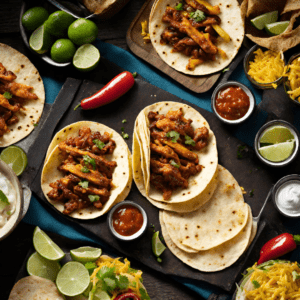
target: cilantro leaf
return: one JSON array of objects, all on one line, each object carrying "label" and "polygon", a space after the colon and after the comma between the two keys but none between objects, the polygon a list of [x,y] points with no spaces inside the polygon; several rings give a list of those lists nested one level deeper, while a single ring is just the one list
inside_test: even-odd
[{"label": "cilantro leaf", "polygon": [[88,270],[90,275],[92,274],[94,270],[97,266],[95,263],[91,262],[87,262],[86,264],[85,262],[85,268]]},{"label": "cilantro leaf", "polygon": [[195,146],[195,141],[190,137],[191,136],[185,135],[185,144],[193,146]]},{"label": "cilantro leaf", "polygon": [[12,98],[12,94],[6,91],[3,95],[7,100],[8,98],[8,100]]},{"label": "cilantro leaf", "polygon": [[144,288],[140,288],[139,291],[141,295],[141,300],[151,300],[148,294]]},{"label": "cilantro leaf", "polygon": [[127,276],[121,275],[120,274],[118,281],[118,287],[122,290],[124,290],[128,288],[129,284],[129,280]]},{"label": "cilantro leaf", "polygon": [[179,11],[183,10],[183,3],[179,3],[176,7],[175,5],[175,9]]},{"label": "cilantro leaf", "polygon": [[128,269],[128,273],[136,273],[139,271],[135,269],[129,267]]},{"label": "cilantro leaf", "polygon": [[292,270],[293,281],[295,281],[299,279],[300,279],[300,274],[299,274],[294,270],[293,272]]},{"label": "cilantro leaf", "polygon": [[36,127],[38,126],[38,123],[34,123],[33,126]]},{"label": "cilantro leaf", "polygon": [[96,168],[96,164],[95,159],[94,159],[87,155],[84,155],[83,158],[83,162],[84,160],[85,164],[91,164],[93,166],[93,170],[97,169]]},{"label": "cilantro leaf", "polygon": [[254,196],[254,189],[253,189],[249,192],[249,196],[252,197]]},{"label": "cilantro leaf", "polygon": [[121,130],[123,133],[125,129],[124,128],[123,126],[121,129]]},{"label": "cilantro leaf", "polygon": [[113,278],[109,277],[105,277],[103,280],[105,283],[109,291],[114,291],[112,290],[116,289],[117,285],[116,280]]},{"label": "cilantro leaf", "polygon": [[162,261],[163,260],[159,257],[157,257],[157,262],[161,263]]},{"label": "cilantro leaf", "polygon": [[96,195],[88,195],[89,200],[92,202],[98,201],[100,198],[100,196]]},{"label": "cilantro leaf", "polygon": [[180,165],[178,164],[173,160],[171,160],[170,163],[171,165],[177,168],[180,168]]},{"label": "cilantro leaf", "polygon": [[126,133],[122,132],[122,136],[124,139],[128,139],[129,137],[130,136]]},{"label": "cilantro leaf", "polygon": [[177,132],[175,131],[171,131],[166,133],[166,137],[172,138],[171,142],[172,141],[174,143],[176,143],[180,136],[181,135]]},{"label": "cilantro leaf", "polygon": [[104,266],[98,271],[97,276],[100,279],[102,279],[106,277],[110,277],[113,276],[115,271],[115,267],[111,268],[107,267],[108,266]]},{"label": "cilantro leaf", "polygon": [[136,281],[135,283],[134,281],[130,283],[130,287],[131,286],[135,288],[136,288]]},{"label": "cilantro leaf", "polygon": [[189,14],[190,18],[194,19],[196,22],[200,22],[205,20],[206,18],[206,17],[203,11],[199,10],[194,11],[196,12],[192,12]]},{"label": "cilantro leaf", "polygon": [[94,140],[93,141],[93,142],[100,150],[103,149],[103,148],[105,145],[106,144],[101,141],[97,139],[96,139]]},{"label": "cilantro leaf", "polygon": [[123,124],[127,122],[127,120],[125,119],[123,120],[122,121]]},{"label": "cilantro leaf", "polygon": [[88,188],[89,182],[90,181],[82,181],[78,183],[78,185],[85,189]]},{"label": "cilantro leaf", "polygon": [[252,283],[255,289],[259,288],[260,286],[259,282],[255,280],[252,280]]},{"label": "cilantro leaf", "polygon": [[225,72],[229,71],[229,68],[226,68],[222,70],[222,73],[226,73]]},{"label": "cilantro leaf", "polygon": [[81,172],[85,173],[89,173],[91,171],[85,166],[83,166],[81,170]]}]

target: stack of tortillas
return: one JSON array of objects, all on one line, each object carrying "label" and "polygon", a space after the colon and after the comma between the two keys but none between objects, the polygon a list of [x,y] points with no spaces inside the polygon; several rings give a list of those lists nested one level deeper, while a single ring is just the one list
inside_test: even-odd
[{"label": "stack of tortillas", "polygon": [[[230,172],[218,164],[218,157],[215,137],[207,122],[200,113],[187,105],[181,103],[167,102],[159,102],[145,108],[137,117],[134,130],[133,147],[133,177],[140,192],[154,205],[160,209],[159,216],[165,242],[172,253],[185,263],[196,269],[206,272],[218,271],[230,266],[244,253],[256,233],[252,228],[252,215],[250,207],[245,203],[241,188]],[[204,126],[209,130],[209,138],[207,147],[197,152],[199,163],[203,168],[200,173],[189,178],[189,185],[187,189],[178,189],[173,191],[171,199],[164,200],[161,192],[152,187],[150,183],[150,137],[148,113],[154,111],[164,115],[170,111],[178,110],[182,110],[185,118],[194,120],[191,125],[194,129]]]}]

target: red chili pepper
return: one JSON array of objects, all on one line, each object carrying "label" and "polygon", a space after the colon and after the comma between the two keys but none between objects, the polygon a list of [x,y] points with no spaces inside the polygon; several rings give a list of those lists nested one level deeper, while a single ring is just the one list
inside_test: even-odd
[{"label": "red chili pepper", "polygon": [[140,297],[139,297],[135,294],[131,292],[127,292],[127,293],[117,296],[114,300],[126,300],[124,299],[129,298],[135,300],[141,300]]},{"label": "red chili pepper", "polygon": [[267,242],[262,248],[260,252],[260,257],[258,261],[258,265],[267,261],[270,260],[277,258],[293,250],[300,244],[300,235],[293,235],[288,233],[284,233]]},{"label": "red chili pepper", "polygon": [[87,110],[97,108],[106,104],[110,103],[123,95],[133,86],[135,81],[136,73],[132,73],[125,71],[115,77],[107,84],[101,89],[93,95],[89,97],[82,100],[80,104],[79,104],[73,109],[76,110],[80,105],[82,109]]}]

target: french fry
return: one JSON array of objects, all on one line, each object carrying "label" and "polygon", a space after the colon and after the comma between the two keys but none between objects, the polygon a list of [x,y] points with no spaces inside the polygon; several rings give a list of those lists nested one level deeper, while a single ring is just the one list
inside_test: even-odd
[{"label": "french fry", "polygon": [[212,24],[212,26],[217,33],[222,37],[225,42],[230,42],[231,38],[230,37],[220,26],[216,24]]}]

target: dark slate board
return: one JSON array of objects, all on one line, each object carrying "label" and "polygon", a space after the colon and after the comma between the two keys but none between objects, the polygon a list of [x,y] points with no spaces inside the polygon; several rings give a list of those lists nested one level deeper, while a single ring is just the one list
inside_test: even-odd
[{"label": "dark slate board", "polygon": [[[126,94],[115,102],[96,110],[86,111],[80,109],[76,111],[72,110],[81,99],[96,92],[103,85],[89,81],[83,82],[71,105],[65,97],[58,96],[54,105],[61,103],[59,112],[52,108],[39,136],[27,154],[34,159],[30,160],[28,171],[21,177],[28,182],[32,182],[34,174],[44,161],[40,158],[45,155],[45,151],[54,133],[70,123],[82,120],[89,120],[102,123],[120,132],[122,126],[131,137],[126,141],[131,150],[133,128],[135,119],[139,112],[146,106],[159,101],[174,101],[190,104],[140,79],[136,79],[134,87]],[[254,263],[258,258],[258,251],[253,259],[248,258],[252,248],[256,250],[260,248],[255,247],[256,239],[246,253],[232,266],[222,271],[213,273],[203,273],[189,267],[173,256],[169,250],[165,251],[162,257],[162,264],[157,263],[152,253],[151,246],[152,229],[148,228],[146,234],[137,241],[126,243],[116,240],[109,231],[106,222],[106,215],[94,220],[76,220],[58,213],[58,218],[64,218],[84,228],[93,233],[116,250],[125,255],[139,261],[153,269],[169,275],[175,275],[210,283],[227,291],[232,291],[237,277],[248,266]],[[261,164],[255,157],[252,149],[248,149],[247,157],[240,160],[236,159],[237,147],[242,143],[232,135],[232,127],[226,127],[211,113],[194,105],[191,105],[205,117],[216,135],[219,155],[219,162],[231,172],[240,184],[247,191],[254,189],[254,197],[245,196],[245,201],[251,206],[254,216],[257,215],[268,192],[273,183],[287,172],[291,173],[291,169],[285,169],[279,174]],[[155,225],[156,230],[160,230],[158,215],[158,209],[153,206],[145,199],[141,195],[133,183],[132,189],[127,199],[133,200],[142,205],[148,214],[149,222]],[[263,216],[270,223],[277,227],[282,227],[281,218],[270,200],[265,209]],[[31,185],[32,190],[39,198],[43,204],[54,209],[43,196],[40,186],[40,171]],[[265,223],[261,223],[259,232],[263,231]],[[58,114],[63,115],[62,120],[56,125],[59,118]],[[260,238],[258,233],[258,239],[260,243],[267,240]],[[122,124],[123,119],[127,119],[127,123]],[[115,70],[119,72],[122,70],[117,68]]]}]

